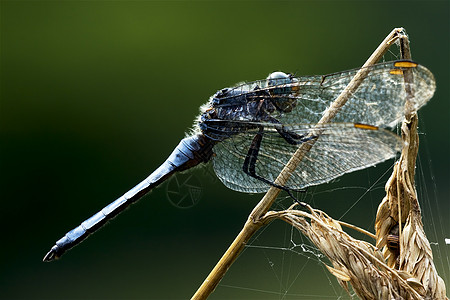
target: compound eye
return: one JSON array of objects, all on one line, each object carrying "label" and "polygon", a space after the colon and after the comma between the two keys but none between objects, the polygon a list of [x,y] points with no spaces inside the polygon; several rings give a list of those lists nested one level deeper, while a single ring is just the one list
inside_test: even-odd
[{"label": "compound eye", "polygon": [[270,86],[274,86],[278,85],[287,84],[291,83],[292,80],[290,75],[283,72],[278,71],[271,73],[267,78],[269,87]]}]

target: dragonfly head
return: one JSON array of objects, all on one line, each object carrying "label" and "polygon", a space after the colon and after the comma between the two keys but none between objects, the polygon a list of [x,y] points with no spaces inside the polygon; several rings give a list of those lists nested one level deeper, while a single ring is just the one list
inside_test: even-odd
[{"label": "dragonfly head", "polygon": [[267,79],[267,86],[270,88],[268,92],[272,95],[274,104],[278,109],[282,111],[287,112],[291,111],[295,103],[295,98],[292,97],[293,85],[296,81],[296,80],[291,74],[287,74],[283,72],[278,71],[272,73],[268,75]]},{"label": "dragonfly head", "polygon": [[269,86],[271,86],[283,84],[287,84],[291,82],[291,75],[280,71],[276,71],[269,74],[267,78]]}]

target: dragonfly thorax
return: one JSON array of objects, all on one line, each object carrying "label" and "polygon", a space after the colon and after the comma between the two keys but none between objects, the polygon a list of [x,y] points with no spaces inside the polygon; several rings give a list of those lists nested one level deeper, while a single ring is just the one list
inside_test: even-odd
[{"label": "dragonfly thorax", "polygon": [[258,123],[265,122],[271,123],[276,122],[276,117],[281,114],[290,112],[295,107],[297,99],[294,96],[298,91],[297,80],[292,75],[277,71],[270,74],[266,79],[237,85],[233,87],[221,89],[212,96],[207,105],[203,107],[199,120],[198,127],[204,134],[214,140],[222,140],[230,136],[249,129],[259,127]]}]

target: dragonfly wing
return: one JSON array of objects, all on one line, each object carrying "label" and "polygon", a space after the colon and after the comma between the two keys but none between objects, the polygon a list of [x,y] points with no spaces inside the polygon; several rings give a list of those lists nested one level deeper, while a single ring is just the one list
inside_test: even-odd
[{"label": "dragonfly wing", "polygon": [[[215,172],[219,179],[230,189],[242,192],[251,193],[261,193],[267,191],[270,186],[263,182],[249,176],[243,172],[243,166],[253,138],[257,134],[257,129],[251,129],[242,133],[233,135],[217,144],[213,148],[214,155],[212,161]],[[269,168],[275,170],[280,169],[281,165],[276,168],[275,167]],[[260,173],[260,171],[257,165],[257,172]],[[265,138],[263,138],[263,144],[265,144]],[[266,177],[269,174],[265,173]],[[267,178],[272,178],[272,176]]]},{"label": "dragonfly wing", "polygon": [[[368,76],[364,79],[359,87],[350,97],[335,117],[332,122],[347,122],[369,124],[382,127],[392,127],[403,119],[406,98],[405,85],[403,74],[404,68],[396,67],[396,62],[388,62],[371,66]],[[358,71],[357,69],[323,76],[314,76],[298,77],[298,90],[294,89],[291,93],[297,100],[294,109],[289,113],[281,114],[277,118],[283,123],[317,123],[325,111],[342,92]],[[412,62],[413,81],[411,85],[414,95],[412,102],[416,110],[423,106],[433,95],[435,90],[435,82],[433,74],[426,68]]]},{"label": "dragonfly wing", "polygon": [[[293,189],[299,189],[327,182],[346,173],[369,167],[393,157],[401,148],[401,138],[390,131],[371,126],[362,126],[351,123],[332,123],[315,129],[317,139],[307,139],[302,143],[315,143],[302,160],[287,182],[286,187]],[[243,133],[232,136],[214,146],[213,166],[218,177],[228,188],[241,192],[254,193],[266,192],[270,186],[263,182],[253,178],[243,172],[243,165],[251,142],[258,129],[254,129]],[[291,145],[284,140],[273,127],[265,126],[264,133],[255,168],[256,174],[273,182],[300,145]],[[313,125],[289,125],[289,131],[306,137],[309,133],[313,132]]]},{"label": "dragonfly wing", "polygon": [[[370,71],[357,90],[352,94],[333,120],[333,122],[345,122],[369,124],[382,127],[392,127],[403,118],[406,99],[405,85],[403,73],[406,69],[411,70],[413,75],[411,86],[414,96],[412,100],[415,109],[417,110],[421,107],[433,96],[435,89],[435,80],[433,74],[426,68],[415,63],[404,63],[401,67],[401,61],[392,61],[374,65],[366,68]],[[272,112],[273,116],[282,123],[300,123],[305,124],[318,122],[325,111],[342,92],[360,69],[355,69],[326,75],[296,77],[291,79],[291,83],[270,85],[270,80],[260,80],[243,84],[230,88],[230,95],[241,95],[240,100],[245,102],[252,98],[259,100],[269,100],[282,109]],[[224,113],[237,114],[232,110],[227,110],[228,101],[224,101],[224,104],[217,104],[218,109],[225,107]],[[234,119],[224,114],[223,119]]]}]

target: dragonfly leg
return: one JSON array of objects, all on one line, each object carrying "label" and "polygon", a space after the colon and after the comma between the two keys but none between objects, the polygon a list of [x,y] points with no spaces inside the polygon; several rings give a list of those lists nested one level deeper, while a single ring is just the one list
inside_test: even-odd
[{"label": "dragonfly leg", "polygon": [[275,118],[271,117],[268,118],[270,122],[275,124],[275,128],[280,136],[288,143],[291,145],[298,145],[313,138],[314,137],[309,137],[305,138],[305,135],[301,135],[294,132],[286,129],[282,124],[282,123]]},{"label": "dragonfly leg", "polygon": [[288,143],[292,145],[296,145],[300,144],[305,141],[303,140],[304,136],[291,131],[286,130],[283,126],[276,128],[277,131],[284,140]]},{"label": "dragonfly leg", "polygon": [[297,199],[292,193],[291,189],[284,186],[279,185],[267,179],[256,174],[256,165],[257,159],[263,136],[263,127],[260,127],[259,131],[253,139],[248,152],[244,161],[243,168],[244,173],[256,179],[266,183],[277,188],[287,192],[290,197],[296,202],[300,204],[301,206],[305,207],[305,204]]},{"label": "dragonfly leg", "polygon": [[308,135],[310,134],[304,135],[300,135],[292,131],[286,130],[283,125],[279,128],[275,128],[282,138],[287,142],[292,145],[299,145],[305,142],[318,138],[318,136],[316,135]]}]

